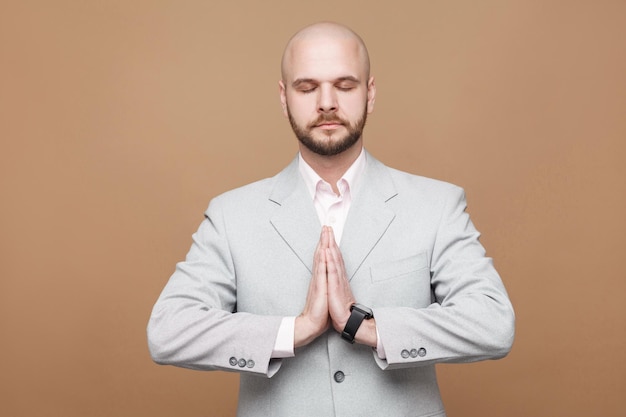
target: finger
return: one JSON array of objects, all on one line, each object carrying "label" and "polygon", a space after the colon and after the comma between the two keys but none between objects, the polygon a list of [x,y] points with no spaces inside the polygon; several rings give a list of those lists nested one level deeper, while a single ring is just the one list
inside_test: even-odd
[{"label": "finger", "polygon": [[326,264],[327,275],[329,283],[331,282],[335,285],[340,278],[341,274],[339,267],[339,263],[337,262],[336,253],[333,249],[329,248],[325,252],[325,257],[327,261]]},{"label": "finger", "polygon": [[306,311],[311,311],[315,317],[322,318],[327,314],[327,294],[328,292],[326,276],[326,255],[322,249],[314,262],[314,268],[308,291],[306,304],[307,306]]},{"label": "finger", "polygon": [[335,248],[338,252],[339,250],[339,248],[336,237],[334,233],[334,229],[332,227],[328,227],[329,231],[328,230],[329,236],[329,242],[328,247],[333,248]]},{"label": "finger", "polygon": [[341,251],[337,245],[332,245],[327,252],[326,256],[328,260],[327,262],[333,262],[338,274],[341,278],[345,276],[345,267]]},{"label": "finger", "polygon": [[330,244],[330,231],[328,226],[323,226],[322,229],[322,235],[321,239],[322,247],[324,248],[328,248]]},{"label": "finger", "polygon": [[326,261],[326,266],[327,272],[328,274],[332,273],[336,273],[336,268],[335,261],[333,256],[332,251],[330,248],[326,248],[324,252],[324,256]]},{"label": "finger", "polygon": [[329,247],[336,246],[337,246],[335,237],[334,233],[334,229],[330,226],[328,226],[329,242]]},{"label": "finger", "polygon": [[316,254],[314,262],[314,271],[313,269],[314,280],[318,281],[320,280],[326,283],[327,267],[327,258],[326,249],[320,248],[319,252]]},{"label": "finger", "polygon": [[319,257],[318,262],[318,272],[320,276],[324,276],[324,279],[327,272],[328,264],[328,257],[326,251],[326,249],[320,249]]},{"label": "finger", "polygon": [[332,227],[328,227],[329,241],[328,247],[341,254],[340,249],[336,241],[336,240]]}]

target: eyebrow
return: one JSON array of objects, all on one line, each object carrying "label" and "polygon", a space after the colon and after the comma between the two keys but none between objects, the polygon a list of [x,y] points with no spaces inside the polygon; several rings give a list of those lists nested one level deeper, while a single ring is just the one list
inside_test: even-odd
[{"label": "eyebrow", "polygon": [[[316,80],[311,78],[299,78],[301,79],[297,79],[292,83],[292,87],[295,88],[303,84],[316,84],[320,82]],[[353,82],[358,84],[360,82],[359,79],[353,76],[344,76],[336,79],[334,82],[335,83],[347,81]]]},{"label": "eyebrow", "polygon": [[292,84],[292,87],[296,88],[301,85],[304,84],[318,83],[313,79],[309,78],[302,78],[300,79],[294,80]]},{"label": "eyebrow", "polygon": [[361,81],[357,78],[353,76],[345,76],[337,79],[336,82],[340,82],[347,81],[353,82],[357,84]]}]

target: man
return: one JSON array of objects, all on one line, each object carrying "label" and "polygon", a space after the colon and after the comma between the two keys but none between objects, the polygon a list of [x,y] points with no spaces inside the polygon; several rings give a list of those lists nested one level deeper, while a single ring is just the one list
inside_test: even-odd
[{"label": "man", "polygon": [[466,214],[464,192],[457,186],[404,173],[384,166],[364,150],[362,133],[367,115],[373,111],[376,92],[374,78],[369,75],[369,57],[363,41],[347,27],[330,23],[319,23],[300,30],[289,42],[282,58],[281,105],[299,141],[299,156],[278,175],[223,194],[211,201],[185,261],[179,264],[154,307],[148,327],[149,345],[154,361],[195,369],[241,372],[238,416],[445,416],[437,384],[434,365],[443,362],[466,362],[504,357],[510,349],[514,334],[514,314],[502,282],[478,240],[479,235]]}]

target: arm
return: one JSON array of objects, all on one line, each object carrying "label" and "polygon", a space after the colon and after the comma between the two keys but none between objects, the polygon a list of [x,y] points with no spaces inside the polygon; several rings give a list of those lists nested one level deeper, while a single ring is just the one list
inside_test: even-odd
[{"label": "arm", "polygon": [[218,203],[212,202],[207,211],[206,217],[193,237],[193,243],[185,261],[178,264],[175,271],[162,292],[153,309],[148,326],[148,343],[153,360],[158,363],[203,370],[243,371],[271,375],[276,372],[280,361],[270,361],[281,318],[276,316],[263,316],[236,311],[236,275]]},{"label": "arm", "polygon": [[466,362],[503,357],[510,351],[514,336],[514,316],[513,309],[501,280],[479,241],[479,235],[465,211],[466,205],[464,192],[456,187],[448,197],[437,230],[431,258],[431,285],[436,301],[427,308],[419,309],[390,307],[374,309],[379,334],[387,356],[385,361],[374,356],[382,369],[430,364],[438,362]]}]

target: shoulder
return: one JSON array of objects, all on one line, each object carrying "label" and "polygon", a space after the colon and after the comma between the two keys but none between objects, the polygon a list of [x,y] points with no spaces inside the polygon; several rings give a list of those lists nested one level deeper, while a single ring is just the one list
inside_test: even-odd
[{"label": "shoulder", "polygon": [[[394,186],[398,194],[437,195],[464,194],[463,190],[460,186],[444,181],[404,171],[390,167],[373,158],[371,165],[373,177],[387,177],[389,182]],[[384,180],[379,182],[383,184]]]},{"label": "shoulder", "polygon": [[225,192],[212,198],[209,204],[208,211],[215,207],[225,211],[242,212],[240,211],[248,212],[261,210],[269,204],[273,206],[272,197],[280,191],[284,191],[288,192],[296,186],[298,182],[297,163],[294,161],[281,171],[272,177],[262,179],[236,188]]},{"label": "shoulder", "polygon": [[260,206],[264,202],[268,201],[268,196],[272,188],[274,177],[263,179],[235,188],[213,197],[210,201],[207,209],[207,213],[211,211],[217,210],[230,213],[239,212],[243,210],[250,210]]},{"label": "shoulder", "polygon": [[399,210],[418,210],[422,213],[429,213],[433,215],[438,216],[444,212],[460,210],[464,210],[466,205],[466,198],[464,190],[460,187],[454,184],[448,182],[409,173],[395,169],[389,168],[389,171],[398,192],[396,201],[391,204]]},{"label": "shoulder", "polygon": [[412,189],[427,192],[444,193],[457,192],[462,190],[460,186],[441,180],[427,177],[399,170],[392,168],[388,168],[389,172],[392,177],[395,184],[404,191]]},{"label": "shoulder", "polygon": [[393,197],[386,200],[387,205],[395,212],[399,219],[403,219],[407,224],[427,222],[434,225],[439,224],[446,218],[455,218],[464,213],[467,207],[465,192],[460,186],[441,180],[414,174],[389,167],[384,167],[395,189],[395,193]]}]

